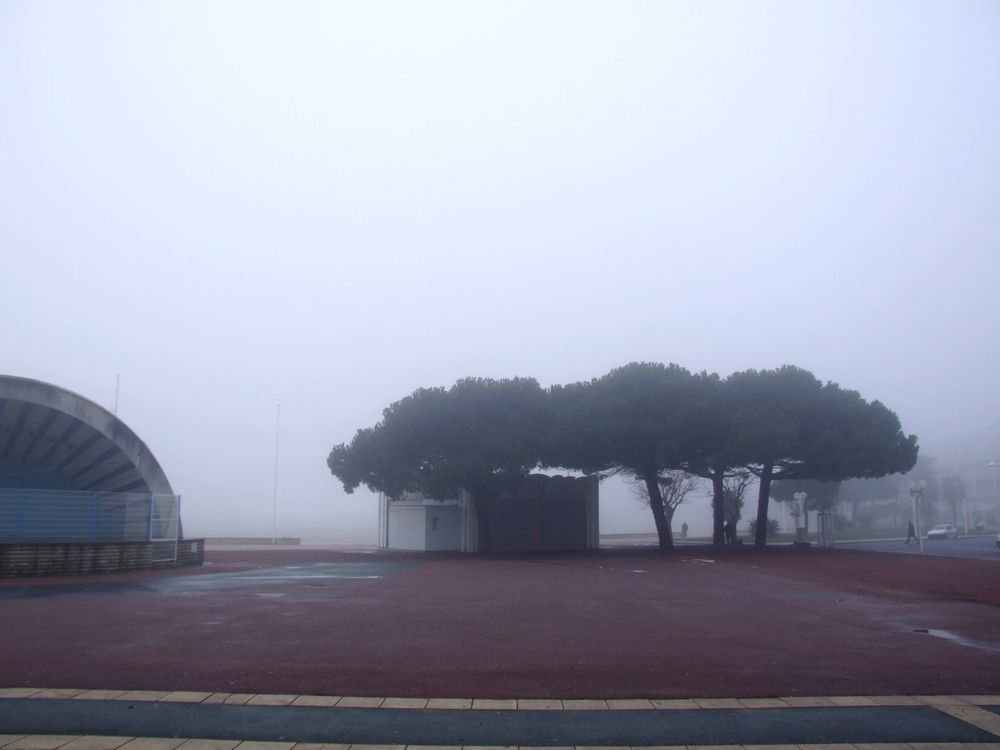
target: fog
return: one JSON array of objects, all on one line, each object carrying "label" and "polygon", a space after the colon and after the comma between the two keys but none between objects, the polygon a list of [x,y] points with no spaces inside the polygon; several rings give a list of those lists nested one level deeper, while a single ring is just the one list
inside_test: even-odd
[{"label": "fog", "polygon": [[[0,330],[4,344],[0,372],[50,381],[114,409],[118,379],[118,415],[147,442],[180,495],[187,535],[271,535],[277,443],[277,533],[317,542],[374,543],[378,504],[367,490],[346,496],[324,463],[330,447],[377,421],[384,407],[420,386],[449,385],[462,376],[534,376],[544,385],[588,379],[633,360],[656,360],[720,373],[792,363],[889,405],[926,449],[966,434],[1000,433],[1000,128],[1000,7],[994,2],[907,2],[612,3],[0,2]],[[602,489],[602,532],[652,530],[650,515],[622,486]],[[708,512],[682,508],[674,521],[707,531]]]}]

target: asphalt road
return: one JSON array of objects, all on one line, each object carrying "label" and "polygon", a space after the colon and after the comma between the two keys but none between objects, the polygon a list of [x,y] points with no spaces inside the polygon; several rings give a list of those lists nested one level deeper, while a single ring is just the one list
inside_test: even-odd
[{"label": "asphalt road", "polygon": [[[956,557],[1000,560],[1000,551],[997,547],[994,534],[961,537],[954,540],[946,539],[924,540],[924,554],[952,557]],[[837,542],[837,546],[846,549],[921,555],[918,543],[912,540],[907,546],[902,539],[890,540]]]}]

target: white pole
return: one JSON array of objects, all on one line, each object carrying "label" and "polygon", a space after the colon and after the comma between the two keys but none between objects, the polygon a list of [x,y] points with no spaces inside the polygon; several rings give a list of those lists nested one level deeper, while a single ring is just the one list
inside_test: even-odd
[{"label": "white pole", "polygon": [[924,542],[922,525],[921,520],[921,503],[924,490],[926,484],[924,480],[912,483],[909,491],[913,502],[913,514],[915,531],[920,552],[924,553]]},{"label": "white pole", "polygon": [[[996,511],[998,524],[1000,524],[1000,484],[997,483],[995,475],[994,477],[994,487],[997,497],[997,507]],[[990,469],[995,470],[1000,466],[997,461],[991,460],[987,465]]]},{"label": "white pole", "polygon": [[273,506],[272,523],[272,544],[276,545],[277,540],[276,527],[277,510],[278,488],[278,467],[279,449],[280,427],[280,405],[278,403],[276,417],[275,449],[274,472]]}]

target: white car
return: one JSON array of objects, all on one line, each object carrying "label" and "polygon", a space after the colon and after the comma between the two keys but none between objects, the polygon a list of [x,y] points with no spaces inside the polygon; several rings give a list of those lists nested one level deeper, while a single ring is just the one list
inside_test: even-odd
[{"label": "white car", "polygon": [[928,540],[935,539],[956,539],[958,535],[957,528],[951,524],[938,524],[927,532],[926,537]]}]

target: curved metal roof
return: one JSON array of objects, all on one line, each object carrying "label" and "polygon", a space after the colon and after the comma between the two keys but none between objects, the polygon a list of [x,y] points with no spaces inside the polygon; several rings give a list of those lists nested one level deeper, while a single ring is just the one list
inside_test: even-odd
[{"label": "curved metal roof", "polygon": [[13,376],[0,375],[0,487],[39,486],[30,482],[47,481],[59,484],[54,489],[72,489],[85,491],[138,492],[160,495],[175,495],[161,467],[149,449],[127,425],[105,408],[75,393],[45,382]]}]

